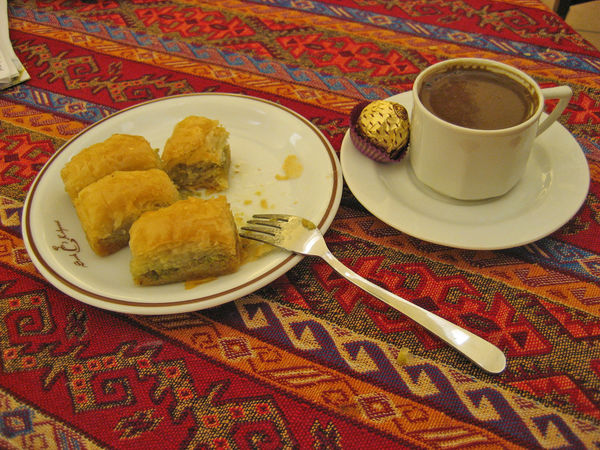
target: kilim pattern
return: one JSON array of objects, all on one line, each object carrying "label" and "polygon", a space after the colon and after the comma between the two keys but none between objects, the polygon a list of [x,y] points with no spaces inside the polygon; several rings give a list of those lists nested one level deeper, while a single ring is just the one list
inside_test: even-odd
[{"label": "kilim pattern", "polygon": [[[359,449],[372,448],[600,448],[600,138],[600,53],[535,0],[302,0],[150,0],[118,1],[12,0],[8,2],[11,42],[32,79],[0,94],[0,448],[129,448],[274,448]],[[325,239],[341,262],[366,278],[479,335],[503,349],[508,358],[507,370],[495,376],[484,373],[421,327],[349,283],[323,262],[308,258],[267,287],[231,303],[198,312],[160,316],[140,316],[112,313],[80,303],[52,287],[35,269],[25,249],[21,233],[21,213],[28,190],[44,163],[69,139],[108,115],[146,100],[193,92],[241,93],[281,103],[312,121],[338,151],[348,126],[348,114],[359,101],[384,98],[410,89],[417,73],[434,62],[463,55],[492,58],[524,69],[545,88],[568,82],[575,93],[560,122],[573,133],[588,159],[592,181],[587,199],[576,217],[550,236],[529,245],[500,251],[472,251],[449,248],[415,239],[375,219],[345,187],[340,209]]]}]

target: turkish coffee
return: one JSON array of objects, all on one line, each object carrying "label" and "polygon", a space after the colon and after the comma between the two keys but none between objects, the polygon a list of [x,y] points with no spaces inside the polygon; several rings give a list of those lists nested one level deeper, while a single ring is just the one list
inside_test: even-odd
[{"label": "turkish coffee", "polygon": [[531,117],[538,108],[538,101],[533,88],[524,81],[520,82],[506,74],[478,66],[469,67],[453,66],[442,71],[433,73],[423,80],[418,94],[423,105],[433,114],[443,120],[462,127],[484,130],[491,130],[508,128],[522,123]]}]

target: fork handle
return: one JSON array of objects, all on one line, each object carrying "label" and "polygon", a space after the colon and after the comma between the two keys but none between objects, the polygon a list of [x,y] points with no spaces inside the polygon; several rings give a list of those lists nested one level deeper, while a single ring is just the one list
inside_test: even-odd
[{"label": "fork handle", "polygon": [[339,261],[331,252],[327,251],[320,255],[331,267],[351,282],[382,301],[410,318],[453,347],[481,368],[491,373],[500,373],[506,368],[506,358],[503,352],[496,346],[476,335],[404,299],[365,279],[351,270]]}]

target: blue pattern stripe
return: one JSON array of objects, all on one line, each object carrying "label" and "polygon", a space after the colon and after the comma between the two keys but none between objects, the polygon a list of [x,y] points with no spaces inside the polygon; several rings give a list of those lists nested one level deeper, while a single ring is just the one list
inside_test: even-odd
[{"label": "blue pattern stripe", "polygon": [[33,86],[29,83],[23,83],[3,92],[3,97],[12,100],[17,103],[28,105],[37,109],[50,112],[89,124],[97,121],[117,111],[116,109],[85,101],[72,97],[59,94]]},{"label": "blue pattern stripe", "polygon": [[535,243],[524,246],[506,250],[504,252],[517,258],[522,261],[526,261],[530,263],[538,263],[545,267],[565,273],[569,273],[581,279],[587,280],[600,285],[600,257],[596,254],[561,241],[549,237],[535,242]]},{"label": "blue pattern stripe", "polygon": [[459,35],[461,45],[502,54],[517,55],[522,55],[528,59],[551,64],[573,70],[589,72],[595,74],[600,74],[600,58],[575,54],[565,51],[513,40],[501,39],[490,39],[480,34],[463,31],[459,32],[455,30],[412,20],[346,7],[329,5],[314,1],[306,0],[301,2],[290,0],[248,0],[249,2],[302,11],[313,14],[342,18],[348,21],[348,17],[357,22],[373,26],[384,26],[386,29],[420,37],[450,42],[455,42]]},{"label": "blue pattern stripe", "polygon": [[[346,334],[345,342],[339,342],[331,332],[331,324],[308,313],[282,316],[280,307],[259,297],[250,296],[236,301],[238,314],[229,314],[227,325],[300,355],[326,367],[341,371],[351,376],[364,376],[364,373],[357,372],[351,363],[361,351],[378,367],[367,374],[373,384],[416,401],[422,401],[429,407],[434,407],[460,420],[480,426],[534,448],[540,447],[548,432],[547,428],[550,424],[560,430],[566,441],[566,448],[583,448],[584,444],[571,429],[568,416],[549,411],[543,405],[531,404],[528,413],[535,426],[523,419],[519,404],[515,403],[509,392],[495,386],[472,379],[470,383],[457,382],[444,367],[429,363],[425,357],[400,367],[390,360],[380,341],[355,334],[351,340]],[[295,346],[299,339],[308,330],[317,343],[310,349]],[[209,319],[219,322],[222,308],[218,307],[202,311]],[[262,326],[250,326],[243,317],[252,318],[258,314],[266,321]],[[494,415],[482,417],[473,412],[485,404],[494,411]],[[423,391],[417,387],[425,380],[434,388]],[[412,382],[400,375],[405,372]]]},{"label": "blue pattern stripe", "polygon": [[11,12],[14,16],[27,20],[34,20],[41,17],[40,22],[50,25],[58,26],[62,29],[90,33],[110,40],[171,54],[229,68],[233,68],[278,79],[284,82],[311,86],[312,88],[341,93],[349,98],[372,100],[386,98],[400,92],[399,91],[356,80],[346,77],[329,74],[281,63],[270,59],[256,58],[249,55],[220,49],[212,46],[195,44],[152,36],[124,28],[108,27],[95,22],[67,20],[59,16],[54,19],[46,15],[15,6],[11,8]]}]

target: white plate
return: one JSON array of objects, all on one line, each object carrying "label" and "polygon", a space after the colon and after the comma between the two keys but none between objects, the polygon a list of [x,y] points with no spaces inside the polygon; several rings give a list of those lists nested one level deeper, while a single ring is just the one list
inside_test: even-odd
[{"label": "white plate", "polygon": [[[73,155],[92,144],[104,140],[114,133],[143,135],[154,148],[162,149],[176,122],[190,115],[201,115],[218,120],[229,131],[232,161],[229,189],[225,192],[235,216],[247,218],[254,213],[277,212],[300,215],[316,223],[323,232],[327,230],[338,209],[342,191],[342,174],[335,151],[316,127],[300,115],[278,104],[264,100],[235,94],[194,94],[163,98],[133,106],[93,124],[58,150],[39,173],[28,194],[23,210],[23,238],[31,259],[40,272],[56,287],[74,298],[98,307],[121,312],[143,314],[177,313],[207,308],[233,300],[261,288],[283,274],[300,261],[302,257],[277,250],[245,264],[235,273],[189,288],[182,283],[153,287],[134,286],[129,270],[130,251],[125,249],[105,258],[96,256],[90,248],[70,200],[63,187],[60,171]],[[287,155],[296,155],[303,167],[303,174],[297,179],[277,180],[276,175],[284,175],[283,164]]]},{"label": "white plate", "polygon": [[[347,132],[341,145],[341,165],[346,182],[357,199],[374,215],[391,226],[403,232],[426,241],[457,248],[487,250],[508,248],[530,243],[552,233],[568,221],[578,210],[587,196],[590,180],[589,170],[586,158],[574,137],[560,123],[555,123],[537,138],[523,178],[510,192],[499,198],[481,201],[459,201],[440,195],[417,180],[410,166],[408,155],[399,162],[388,164],[374,162],[360,153],[352,143]],[[405,106],[410,113],[412,106],[412,92],[406,92],[388,98]]]}]

